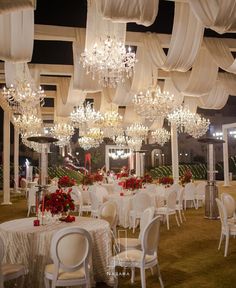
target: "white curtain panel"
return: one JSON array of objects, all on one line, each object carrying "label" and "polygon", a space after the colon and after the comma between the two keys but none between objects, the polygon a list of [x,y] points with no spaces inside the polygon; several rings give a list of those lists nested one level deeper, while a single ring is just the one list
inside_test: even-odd
[{"label": "white curtain panel", "polygon": [[185,96],[184,99],[184,106],[185,108],[190,110],[190,112],[195,113],[196,113],[198,105],[199,105],[198,97],[191,97]]},{"label": "white curtain panel", "polygon": [[184,96],[200,96],[207,95],[212,89],[215,84],[217,77],[218,71],[218,67],[212,58],[210,54],[206,48],[202,47],[194,64],[191,71],[183,73],[175,71],[171,72],[171,77],[173,82],[175,86],[178,91],[183,93]]},{"label": "white curtain panel", "polygon": [[36,7],[36,0],[1,0],[0,3],[0,14],[4,13],[8,13],[13,12],[18,10],[31,9],[33,8],[34,10]]},{"label": "white curtain panel", "polygon": [[154,120],[152,124],[150,125],[149,130],[155,130],[163,127],[164,122],[164,118],[162,117],[158,117],[158,118]]},{"label": "white curtain panel", "polygon": [[169,94],[174,95],[174,106],[176,107],[182,104],[184,97],[182,93],[178,91],[173,83],[173,82],[171,78],[166,78],[164,84],[163,90],[167,92],[168,90]]},{"label": "white curtain panel", "polygon": [[1,14],[0,17],[0,60],[6,61],[17,62],[30,62],[31,60],[33,50],[34,30],[34,12],[32,8],[27,10],[19,11],[6,14]]},{"label": "white curtain panel", "polygon": [[229,48],[225,42],[221,39],[215,38],[204,38],[204,43],[214,60],[218,66],[224,70],[232,73],[236,73],[236,61],[233,56]]},{"label": "white curtain panel", "polygon": [[144,121],[144,119],[137,114],[135,110],[133,105],[130,105],[126,106],[126,107],[123,119],[123,123],[124,127],[128,126],[135,123],[143,123]]},{"label": "white curtain panel", "polygon": [[130,1],[124,0],[97,0],[97,6],[100,12],[105,19],[113,20],[111,21],[116,22],[120,22],[124,23],[133,22],[146,26],[149,26],[153,24],[156,18],[158,11],[159,4],[159,0],[134,0]]},{"label": "white curtain panel", "polygon": [[215,31],[221,34],[227,32],[236,31],[236,0],[188,0],[191,8],[196,16],[201,22],[205,27],[210,28]]},{"label": "white curtain panel", "polygon": [[170,71],[174,70],[184,72],[188,71],[192,66],[202,42],[204,30],[203,26],[200,22],[195,16],[189,7],[188,3],[175,2],[175,12],[173,28],[170,45],[167,56],[166,55],[156,34],[149,34],[145,37],[144,44],[148,50],[149,54],[154,65],[165,70]]},{"label": "white curtain panel", "polygon": [[222,81],[217,81],[216,84],[208,95],[203,96],[198,98],[198,107],[206,109],[222,109],[225,105],[228,99],[229,95],[225,88],[221,82]]},{"label": "white curtain panel", "polygon": [[227,73],[219,73],[219,75],[218,77],[220,81],[229,94],[234,95],[236,95],[236,76],[235,74]]},{"label": "white curtain panel", "polygon": [[32,84],[33,84],[34,80],[31,75],[30,71],[27,64],[25,63],[18,63],[8,62],[8,61],[4,63],[5,77],[6,86],[9,87],[10,87],[11,84],[16,85],[18,81],[26,80],[28,82]]}]

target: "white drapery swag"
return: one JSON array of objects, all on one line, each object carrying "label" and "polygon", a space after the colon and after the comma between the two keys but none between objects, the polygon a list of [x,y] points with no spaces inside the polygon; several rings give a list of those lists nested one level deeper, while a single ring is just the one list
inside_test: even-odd
[{"label": "white drapery swag", "polygon": [[11,84],[16,85],[18,80],[19,81],[25,80],[31,83],[35,82],[31,75],[30,71],[27,64],[25,63],[18,63],[8,62],[8,61],[4,63],[5,77],[6,86],[9,87],[10,87]]},{"label": "white drapery swag", "polygon": [[215,38],[213,39],[205,38],[204,41],[204,43],[217,65],[221,68],[227,71],[232,73],[236,73],[236,60],[234,60],[234,58],[229,48],[225,42],[220,39]]},{"label": "white drapery swag", "polygon": [[137,123],[143,123],[144,121],[144,119],[137,114],[134,108],[134,105],[130,105],[126,106],[126,107],[123,119],[123,126],[126,127],[132,124]]},{"label": "white drapery swag", "polygon": [[114,22],[120,22],[124,23],[133,22],[146,26],[149,26],[153,24],[156,18],[158,11],[159,4],[159,0],[134,0],[130,1],[124,0],[96,0],[98,9],[104,18],[111,20]]},{"label": "white drapery swag", "polygon": [[18,10],[33,9],[31,8],[35,9],[36,7],[36,0],[1,0],[0,3],[0,14],[5,13],[13,12]]},{"label": "white drapery swag", "polygon": [[0,15],[0,60],[6,61],[17,62],[30,62],[32,57],[34,36],[34,12],[32,8],[27,10],[19,11]]},{"label": "white drapery swag", "polygon": [[207,95],[212,89],[216,81],[218,72],[218,67],[211,57],[207,49],[203,47],[200,50],[200,51],[196,60],[193,65],[192,70],[184,73],[178,72],[175,71],[171,72],[171,77],[176,89],[180,92],[185,96],[200,96]]},{"label": "white drapery swag", "polygon": [[210,28],[215,31],[221,34],[232,31],[236,31],[236,0],[189,0],[190,6],[196,16],[201,22],[204,26]]},{"label": "white drapery swag", "polygon": [[151,59],[155,66],[164,70],[170,71],[174,70],[184,72],[189,70],[192,66],[197,55],[199,49],[201,45],[203,36],[204,28],[200,22],[195,16],[189,7],[188,3],[183,3],[175,2],[175,11],[173,29],[170,45],[167,56],[166,55],[161,45],[157,35],[153,34],[149,34],[145,37],[144,44],[148,50]]}]

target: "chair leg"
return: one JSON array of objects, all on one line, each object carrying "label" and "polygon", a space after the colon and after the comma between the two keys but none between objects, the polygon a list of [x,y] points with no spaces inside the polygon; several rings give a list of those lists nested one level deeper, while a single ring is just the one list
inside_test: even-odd
[{"label": "chair leg", "polygon": [[134,215],[133,220],[133,235],[135,232],[135,230],[136,226],[135,228],[136,224],[136,217]]},{"label": "chair leg", "polygon": [[17,287],[22,288],[23,288],[24,280],[25,276],[24,278],[24,275],[22,276],[18,279],[19,282]]},{"label": "chair leg", "polygon": [[186,222],[185,213],[184,215],[184,210],[181,210],[182,215],[185,222]]},{"label": "chair leg", "polygon": [[182,214],[181,216],[181,211],[179,209],[178,211],[181,224],[183,223]]},{"label": "chair leg", "polygon": [[180,226],[177,215],[175,212],[175,217],[178,227],[180,227]]},{"label": "chair leg", "polygon": [[28,217],[29,217],[31,209],[31,206],[28,206],[27,218]]},{"label": "chair leg", "polygon": [[228,252],[229,238],[229,233],[226,234],[225,246],[225,250],[224,257],[226,257]]},{"label": "chair leg", "polygon": [[220,250],[222,241],[223,239],[223,233],[221,232],[220,240],[218,248],[218,250]]},{"label": "chair leg", "polygon": [[146,288],[146,283],[145,272],[145,268],[143,267],[140,268],[141,278],[141,286],[142,288]]},{"label": "chair leg", "polygon": [[135,280],[135,267],[132,267],[131,270],[131,284],[134,284]]},{"label": "chair leg", "polygon": [[158,277],[160,284],[161,288],[164,288],[164,286],[161,275],[160,270],[159,263],[157,263],[157,265]]},{"label": "chair leg", "polygon": [[45,277],[44,280],[45,288],[50,288],[50,280]]},{"label": "chair leg", "polygon": [[151,267],[150,270],[152,275],[154,275],[153,267]]},{"label": "chair leg", "polygon": [[169,231],[169,215],[167,213],[166,217],[167,223],[167,228]]}]

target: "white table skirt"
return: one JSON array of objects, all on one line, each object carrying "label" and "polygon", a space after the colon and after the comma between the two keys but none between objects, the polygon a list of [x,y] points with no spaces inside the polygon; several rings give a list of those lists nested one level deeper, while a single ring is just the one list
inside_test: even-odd
[{"label": "white table skirt", "polygon": [[34,218],[25,218],[6,222],[0,225],[0,235],[4,242],[6,252],[3,262],[14,263],[22,263],[28,268],[29,272],[25,280],[25,287],[29,288],[44,288],[44,269],[46,264],[51,263],[50,254],[50,247],[51,239],[54,233],[62,228],[72,226],[77,226],[85,229],[91,234],[93,242],[92,263],[93,269],[93,277],[96,282],[104,282],[109,283],[110,279],[107,273],[108,271],[109,260],[112,252],[111,247],[111,236],[108,222],[100,219],[94,219],[83,217],[76,217],[76,222],[68,223],[63,222],[50,224],[44,226],[34,227],[33,222]]}]

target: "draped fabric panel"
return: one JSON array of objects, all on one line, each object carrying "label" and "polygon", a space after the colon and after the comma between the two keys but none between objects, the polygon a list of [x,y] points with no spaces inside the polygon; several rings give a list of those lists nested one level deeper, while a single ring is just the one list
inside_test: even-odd
[{"label": "draped fabric panel", "polygon": [[229,73],[219,73],[219,77],[218,75],[220,81],[229,94],[234,95],[236,95],[236,75]]},{"label": "draped fabric panel", "polygon": [[155,130],[163,127],[164,122],[164,118],[162,117],[158,117],[158,118],[154,120],[152,124],[150,125],[149,130]]},{"label": "draped fabric panel", "polygon": [[124,127],[128,126],[135,123],[142,123],[144,120],[138,115],[134,109],[134,106],[133,105],[130,105],[126,106],[126,107],[123,119],[123,123]]},{"label": "draped fabric panel", "polygon": [[191,97],[185,96],[184,99],[184,106],[187,110],[188,108],[190,112],[195,113],[197,112],[198,102],[198,97]]},{"label": "draped fabric panel", "polygon": [[203,36],[204,28],[200,22],[197,19],[190,9],[188,3],[183,3],[175,2],[175,12],[173,30],[170,45],[167,56],[166,56],[164,51],[156,34],[148,34],[145,39],[144,42],[145,47],[147,48],[152,61],[154,65],[165,70],[170,71],[174,70],[184,72],[189,70],[192,66],[197,55],[199,49],[201,45]]},{"label": "draped fabric panel", "polygon": [[6,61],[17,62],[30,62],[32,57],[34,36],[34,12],[32,8],[28,10],[19,11],[6,14],[1,14],[0,17],[0,60]]},{"label": "draped fabric panel", "polygon": [[134,22],[145,26],[149,26],[153,24],[156,18],[158,12],[159,0],[134,0],[130,1],[124,0],[97,0],[97,5],[100,12],[105,19],[113,20],[111,21],[116,22],[121,22],[123,23]]},{"label": "draped fabric panel", "polygon": [[218,67],[212,58],[207,49],[201,48],[197,58],[192,68],[192,71],[184,73],[177,72],[175,71],[171,72],[171,77],[173,82],[175,86],[178,91],[183,93],[184,96],[201,96],[205,95],[209,93],[213,87],[216,81],[218,72]]},{"label": "draped fabric panel", "polygon": [[236,30],[236,1],[234,0],[189,0],[190,6],[196,16],[201,22],[204,26],[210,28],[215,31],[221,34],[224,33]]},{"label": "draped fabric panel", "polygon": [[173,93],[174,97],[174,106],[176,106],[176,107],[182,104],[184,98],[183,94],[178,91],[173,83],[171,78],[167,78],[166,80],[165,78],[165,81],[163,89],[164,91],[168,91],[171,96]]},{"label": "draped fabric panel", "polygon": [[33,84],[34,80],[34,78],[32,78],[30,71],[27,64],[25,63],[18,63],[8,62],[8,61],[4,63],[5,77],[6,86],[9,87],[10,87],[11,84],[16,85],[18,81],[26,80],[28,82]]},{"label": "draped fabric panel", "polygon": [[225,42],[221,39],[216,38],[212,39],[208,38],[205,38],[204,41],[206,47],[216,63],[219,67],[227,71],[232,73],[236,73],[236,61],[233,56],[229,48]]},{"label": "draped fabric panel", "polygon": [[34,10],[36,7],[36,0],[1,0],[0,3],[0,14],[4,13],[8,13],[13,12],[18,10],[31,9],[33,8]]}]

